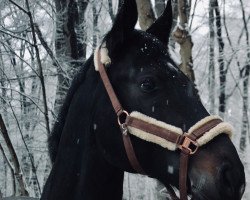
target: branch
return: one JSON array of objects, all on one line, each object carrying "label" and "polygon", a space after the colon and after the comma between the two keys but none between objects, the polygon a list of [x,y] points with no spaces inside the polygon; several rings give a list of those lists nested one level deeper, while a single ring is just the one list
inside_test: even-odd
[{"label": "branch", "polygon": [[25,140],[24,136],[19,123],[15,113],[12,106],[10,102],[9,103],[10,107],[12,111],[12,113],[16,121],[18,128],[20,132],[21,136],[23,142],[29,158],[31,163],[32,171],[34,173],[36,181],[38,186],[39,191],[40,195],[41,193],[40,185],[38,180],[35,166],[33,158],[31,153],[30,152]]},{"label": "branch", "polygon": [[[0,151],[2,151],[3,157],[10,169],[11,173],[12,181],[13,181],[12,183],[13,187],[14,195],[16,194],[16,185],[14,169],[6,155],[6,154],[0,142]],[[0,199],[1,200],[1,197]]]},{"label": "branch", "polygon": [[28,14],[28,11],[27,11],[19,5],[13,1],[11,0],[8,1],[11,2],[13,4],[25,13]]},{"label": "branch", "polygon": [[5,125],[1,115],[0,113],[0,129],[3,137],[5,141],[7,146],[10,153],[11,159],[14,165],[15,177],[17,180],[19,187],[21,196],[27,196],[29,195],[27,190],[26,190],[24,182],[23,177],[20,166],[17,155],[15,151],[11,141]]},{"label": "branch", "polygon": [[27,0],[26,0],[26,4],[28,12],[28,15],[30,20],[30,24],[32,32],[32,34],[34,45],[36,56],[38,67],[39,73],[39,77],[41,84],[43,97],[44,109],[45,124],[46,124],[47,135],[50,135],[49,116],[48,113],[48,109],[46,93],[45,83],[44,78],[42,66],[40,56],[39,49],[37,43],[37,41],[35,33],[35,27],[34,23],[33,18],[30,11],[29,1]]},{"label": "branch", "polygon": [[63,71],[63,67],[62,67],[57,59],[54,55],[52,50],[50,48],[47,43],[44,39],[40,30],[38,24],[34,24],[35,30],[40,41],[42,45],[47,52],[50,57],[55,65]]},{"label": "branch", "polygon": [[[237,44],[240,44],[241,39],[244,33],[245,28],[243,27],[239,36],[238,41],[237,39]],[[249,15],[246,21],[246,23],[249,23],[250,19],[250,15]]]},{"label": "branch", "polygon": [[22,96],[26,97],[28,99],[37,107],[40,112],[44,114],[43,110],[40,108],[38,104],[36,104],[34,100],[29,96],[24,93],[23,93],[18,90],[12,89],[14,88],[9,88],[0,86],[1,90],[2,89],[10,90],[16,92]]},{"label": "branch", "polygon": [[[26,61],[15,52],[15,51],[10,45],[9,41],[7,41],[7,44],[6,44],[1,41],[0,42],[4,47],[6,51],[7,52],[8,52],[7,49],[8,48],[13,55],[12,54],[13,58],[15,56],[18,58],[28,66],[29,66],[32,71],[39,77],[39,76],[35,69]],[[10,59],[12,59],[11,57]]]},{"label": "branch", "polygon": [[33,46],[35,45],[31,43],[31,42],[24,38],[20,36],[18,36],[14,34],[8,32],[1,29],[0,28],[0,32],[1,32],[17,39],[18,39],[22,40],[26,42],[32,46]]}]

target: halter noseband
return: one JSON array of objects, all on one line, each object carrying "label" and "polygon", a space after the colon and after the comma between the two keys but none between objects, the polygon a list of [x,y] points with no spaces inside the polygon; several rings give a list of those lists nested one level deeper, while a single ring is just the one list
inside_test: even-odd
[{"label": "halter noseband", "polygon": [[[173,200],[187,200],[187,176],[189,156],[195,153],[201,145],[205,144],[210,141],[216,136],[222,133],[232,134],[232,130],[230,125],[222,121],[219,117],[211,116],[205,118],[190,128],[188,132],[184,134],[181,129],[136,112],[129,113],[123,109],[114,91],[109,79],[104,65],[101,59],[101,53],[99,48],[104,48],[100,46],[95,53],[95,66],[98,70],[113,107],[118,119],[118,124],[120,127],[122,133],[124,145],[128,159],[133,169],[142,174],[146,174],[145,173],[136,156],[129,135],[132,134],[144,140],[155,143],[163,147],[173,151],[173,150],[180,149],[181,153],[180,157],[179,184],[180,198],[177,197],[173,189],[170,185],[166,185],[166,187]],[[121,120],[125,118],[125,120]]]}]

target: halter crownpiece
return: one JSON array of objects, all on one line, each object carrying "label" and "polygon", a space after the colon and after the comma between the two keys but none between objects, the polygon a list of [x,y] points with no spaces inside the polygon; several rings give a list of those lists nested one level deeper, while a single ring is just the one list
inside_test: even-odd
[{"label": "halter crownpiece", "polygon": [[[95,69],[99,72],[104,85],[118,119],[118,123],[122,133],[124,145],[128,159],[132,167],[138,172],[145,174],[135,154],[131,140],[129,135],[131,134],[143,140],[157,144],[169,150],[174,151],[178,149],[181,151],[180,158],[179,183],[180,198],[177,197],[173,189],[170,185],[166,185],[167,188],[173,200],[187,200],[187,173],[189,156],[195,153],[199,147],[206,144],[220,134],[224,133],[231,137],[232,133],[232,128],[230,124],[223,122],[221,118],[217,116],[207,116],[198,122],[189,129],[187,133],[185,133],[179,128],[145,115],[136,111],[129,113],[123,109],[114,91],[109,79],[104,65],[112,63],[108,53],[108,49],[102,45],[95,51],[94,59]],[[121,116],[125,117],[125,121],[122,122]]]}]

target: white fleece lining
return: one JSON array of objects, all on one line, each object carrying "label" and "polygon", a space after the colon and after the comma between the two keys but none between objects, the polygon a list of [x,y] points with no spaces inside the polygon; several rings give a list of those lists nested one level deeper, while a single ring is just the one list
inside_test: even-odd
[{"label": "white fleece lining", "polygon": [[217,136],[223,133],[227,134],[231,139],[231,137],[233,132],[233,128],[232,127],[229,123],[223,122],[219,124],[215,127],[211,129],[207,132],[201,137],[197,140],[197,142],[199,145],[200,146],[204,145],[210,141]]},{"label": "white fleece lining", "polygon": [[136,118],[137,118],[150,124],[153,124],[162,128],[167,129],[181,135],[183,133],[182,129],[179,128],[166,123],[155,119],[155,118],[150,117],[139,112],[135,111],[134,111],[130,113],[130,116]]},{"label": "white fleece lining", "polygon": [[177,147],[175,143],[170,142],[162,138],[149,133],[133,127],[129,126],[128,125],[128,129],[131,134],[139,138],[148,142],[151,142],[159,145],[163,147],[163,148],[167,148],[167,149],[172,151],[176,150]]},{"label": "white fleece lining", "polygon": [[199,128],[206,123],[214,119],[218,119],[223,120],[218,116],[214,116],[210,115],[212,116],[208,116],[202,119],[195,124],[191,127],[190,128],[188,131],[188,133],[190,133]]},{"label": "white fleece lining", "polygon": [[98,52],[100,48],[100,62],[105,65],[107,65],[111,64],[111,60],[108,54],[108,49],[106,47],[106,43],[103,43],[102,45],[95,49],[94,56],[94,63],[95,69],[96,71],[100,70],[98,68]]},{"label": "white fleece lining", "polygon": [[[176,144],[154,135],[142,130],[129,126],[128,125],[128,129],[130,133],[130,134],[134,135],[139,138],[143,140],[157,144],[172,151],[176,150],[177,146]],[[207,143],[220,134],[225,133],[229,135],[230,138],[232,134],[232,126],[226,122],[222,122],[215,127],[211,129],[207,132],[201,137],[197,140],[198,145],[201,146]],[[183,132],[180,128],[173,126],[161,121],[159,121],[136,111],[133,111],[130,115],[130,116],[141,120],[146,122],[174,132],[181,135]],[[220,117],[216,116],[208,116],[198,122],[193,126],[190,128],[187,134],[189,134],[209,121],[213,120],[214,119],[221,119]]]},{"label": "white fleece lining", "polygon": [[[159,145],[172,151],[176,150],[176,144],[166,140],[162,138],[149,133],[133,127],[129,126],[128,127],[129,132],[137,137],[146,141],[154,143]],[[173,131],[174,132],[181,135],[182,134],[182,130],[181,129],[171,125],[165,123],[161,121],[159,121],[155,119],[138,112],[134,111],[130,114],[130,116],[141,120],[146,122],[150,124],[153,124],[162,128]]]}]

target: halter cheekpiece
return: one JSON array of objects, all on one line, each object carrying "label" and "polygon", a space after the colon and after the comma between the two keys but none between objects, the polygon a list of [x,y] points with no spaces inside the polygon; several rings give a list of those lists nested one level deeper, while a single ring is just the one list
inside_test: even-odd
[{"label": "halter cheekpiece", "polygon": [[231,138],[232,132],[232,128],[230,124],[223,122],[221,118],[217,116],[207,116],[194,125],[185,133],[179,128],[145,115],[136,111],[129,113],[122,107],[114,91],[106,72],[105,65],[111,62],[111,61],[108,55],[108,51],[103,45],[97,49],[94,56],[95,69],[99,72],[104,85],[110,99],[115,112],[117,116],[117,120],[121,130],[125,149],[129,161],[134,170],[142,174],[146,174],[140,164],[135,154],[132,143],[130,139],[130,134],[131,134],[143,140],[157,144],[169,150],[173,151],[180,149],[179,189],[180,193],[180,198],[177,197],[172,187],[168,184],[166,187],[170,195],[173,200],[187,200],[187,176],[189,156],[196,153],[196,152],[200,146],[204,145],[220,134],[224,133],[229,135]]}]

